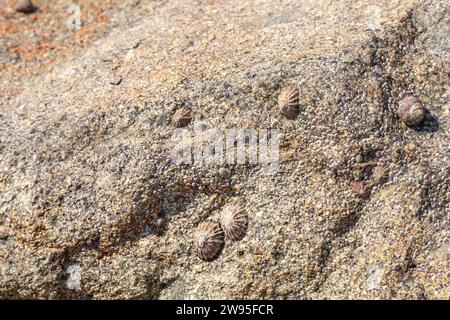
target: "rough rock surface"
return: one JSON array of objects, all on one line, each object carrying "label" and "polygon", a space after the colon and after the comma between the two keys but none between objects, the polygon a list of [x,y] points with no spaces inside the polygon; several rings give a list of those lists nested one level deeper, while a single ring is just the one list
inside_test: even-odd
[{"label": "rough rock surface", "polygon": [[[92,298],[96,299],[245,298],[307,299],[324,298],[450,299],[450,115],[448,99],[449,67],[449,6],[446,0],[379,0],[381,31],[367,30],[367,8],[372,2],[347,0],[337,1],[181,1],[82,1],[83,29],[69,32],[65,28],[66,10],[71,1],[56,1],[49,4],[36,0],[39,11],[26,16],[13,12],[13,1],[5,1],[0,22],[0,298]],[[178,165],[171,163],[172,114],[182,106],[191,109],[193,120],[202,120],[215,128],[280,128],[280,170],[276,176],[261,176],[260,165]],[[200,221],[218,221],[221,208],[237,198],[245,201],[250,221],[244,240],[226,243],[219,257],[210,263],[199,260],[193,252],[191,236]],[[424,123],[409,129],[397,118],[397,104],[407,93],[419,97],[428,111]],[[280,116],[277,107],[277,94],[286,83],[300,88],[300,115],[293,121]]]}]

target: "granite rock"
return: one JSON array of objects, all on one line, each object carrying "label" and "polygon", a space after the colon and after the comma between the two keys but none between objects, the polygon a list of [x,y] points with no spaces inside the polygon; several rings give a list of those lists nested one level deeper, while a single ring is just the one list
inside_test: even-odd
[{"label": "granite rock", "polygon": [[[51,32],[52,37],[40,37],[40,46],[33,42],[52,27],[47,18],[64,27],[67,0],[48,4],[35,0],[40,9],[32,15],[36,20],[26,33],[2,35],[0,115],[0,297],[43,299],[193,299],[232,298],[277,299],[450,299],[450,172],[449,168],[450,116],[448,99],[449,63],[448,28],[449,4],[442,0],[377,0],[380,19],[379,28],[368,28],[370,3],[363,1],[180,1],[109,1],[115,5],[83,9],[83,29],[70,33],[62,27]],[[203,120],[210,128],[278,128],[280,132],[280,167],[277,175],[261,175],[261,164],[227,165],[176,164],[171,160],[174,111],[188,107],[194,120]],[[203,262],[193,253],[192,234],[199,223],[218,220],[223,207],[239,199],[245,203],[250,222],[244,239],[226,243],[220,255],[211,262]],[[397,116],[397,103],[407,94],[421,99],[427,111],[424,121],[415,128],[406,127]],[[299,87],[299,114],[295,120],[286,119],[278,112],[277,97],[282,87],[288,84]],[[19,21],[18,28],[30,23],[30,17],[3,10],[11,17],[0,24]],[[355,181],[365,192],[362,198],[353,188]],[[12,53],[21,57],[11,64]],[[184,127],[192,131],[195,121]],[[110,84],[120,78],[120,85]]]}]

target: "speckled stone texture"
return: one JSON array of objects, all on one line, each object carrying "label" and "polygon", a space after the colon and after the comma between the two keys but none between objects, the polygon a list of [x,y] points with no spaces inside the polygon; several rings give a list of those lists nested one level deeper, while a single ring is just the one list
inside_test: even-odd
[{"label": "speckled stone texture", "polygon": [[[449,6],[446,0],[379,0],[381,31],[367,30],[367,8],[372,2],[347,0],[247,1],[163,1],[81,1],[82,29],[68,32],[66,27],[68,1],[34,1],[39,10],[27,16],[14,11],[14,1],[6,0],[0,18],[0,298],[171,299],[197,298],[312,299],[450,299],[450,152],[449,63]],[[280,170],[276,176],[262,176],[260,165],[174,165],[171,159],[173,126],[171,119],[179,108],[189,108],[193,120],[185,127],[191,129],[196,119],[216,128],[280,129]],[[219,256],[211,262],[201,261],[193,251],[192,235],[199,222],[218,221],[224,205],[244,200],[249,218],[248,229],[242,241],[227,241]],[[406,94],[419,97],[427,111],[423,122],[412,129],[397,118],[398,103]],[[284,118],[278,110],[277,97],[285,84],[299,87],[299,116],[294,120]]]}]

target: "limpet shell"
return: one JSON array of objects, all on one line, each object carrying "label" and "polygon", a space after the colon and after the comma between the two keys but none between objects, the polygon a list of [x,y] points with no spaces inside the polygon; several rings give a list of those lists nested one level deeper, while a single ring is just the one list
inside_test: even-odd
[{"label": "limpet shell", "polygon": [[351,183],[351,187],[358,197],[363,198],[367,198],[370,194],[370,187],[363,182],[361,181],[354,181]]},{"label": "limpet shell", "polygon": [[18,12],[28,14],[35,12],[37,9],[37,8],[33,3],[31,0],[18,0],[15,9]]},{"label": "limpet shell", "polygon": [[297,87],[290,85],[283,88],[280,93],[278,99],[278,103],[279,109],[282,115],[291,120],[296,119],[299,113],[299,91]]},{"label": "limpet shell", "polygon": [[226,238],[233,240],[241,240],[245,236],[248,226],[248,216],[246,212],[245,208],[243,204],[239,202],[227,205],[223,210],[221,216],[221,226],[224,231]]},{"label": "limpet shell", "polygon": [[177,110],[176,111],[173,116],[171,121],[172,125],[178,128],[187,126],[191,121],[192,120],[191,111],[190,109],[184,107]]},{"label": "limpet shell", "polygon": [[204,222],[199,224],[193,236],[194,240],[194,248],[196,253],[199,258],[205,261],[210,261],[214,259],[218,254],[223,246],[224,242],[224,235],[223,231],[218,223],[210,222]]},{"label": "limpet shell", "polygon": [[399,103],[397,112],[400,119],[408,126],[416,126],[420,124],[424,118],[425,114],[425,111],[422,104],[419,99],[413,96],[407,96],[402,99]]}]

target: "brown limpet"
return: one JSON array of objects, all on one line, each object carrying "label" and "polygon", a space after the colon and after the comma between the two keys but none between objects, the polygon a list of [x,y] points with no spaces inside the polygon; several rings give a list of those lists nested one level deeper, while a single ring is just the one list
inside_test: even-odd
[{"label": "brown limpet", "polygon": [[241,240],[245,236],[248,226],[248,216],[245,209],[244,205],[240,202],[228,204],[223,210],[221,216],[221,225],[227,238],[233,240]]},{"label": "brown limpet", "polygon": [[419,99],[413,96],[405,96],[399,103],[397,112],[399,117],[406,125],[411,127],[419,125],[423,121],[425,114],[425,110],[422,104]]},{"label": "brown limpet", "polygon": [[37,8],[33,3],[31,0],[20,0],[16,2],[15,10],[18,12],[27,14],[35,12],[37,9]]},{"label": "brown limpet", "polygon": [[299,92],[298,88],[292,85],[288,85],[282,89],[279,95],[278,100],[278,106],[281,114],[287,118],[292,120],[296,119],[299,113]]},{"label": "brown limpet", "polygon": [[218,223],[210,222],[204,222],[199,224],[193,236],[194,242],[194,249],[196,253],[199,258],[205,261],[210,261],[214,259],[218,254],[223,246],[224,242],[224,235],[223,231]]},{"label": "brown limpet", "polygon": [[176,111],[173,116],[171,121],[172,125],[179,128],[180,127],[184,127],[188,125],[191,122],[192,118],[190,109],[184,107],[177,110]]},{"label": "brown limpet", "polygon": [[351,183],[351,187],[358,197],[363,198],[367,198],[370,194],[370,185],[368,185],[361,181],[354,181]]}]

